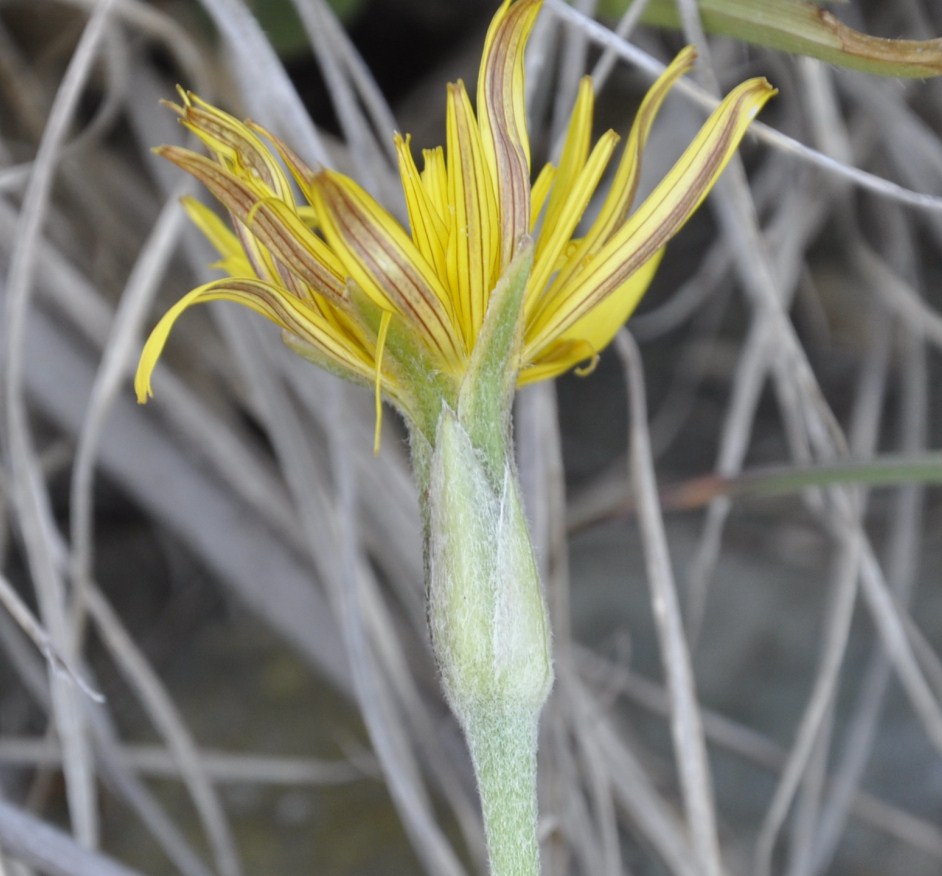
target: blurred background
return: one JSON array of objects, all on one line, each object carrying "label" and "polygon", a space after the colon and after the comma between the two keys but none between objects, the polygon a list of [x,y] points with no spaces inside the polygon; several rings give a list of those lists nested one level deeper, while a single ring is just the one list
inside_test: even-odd
[{"label": "blurred background", "polygon": [[[135,405],[131,379],[145,334],[171,303],[211,276],[214,257],[177,204],[194,187],[150,148],[188,140],[163,100],[180,84],[238,116],[259,120],[310,160],[347,170],[401,216],[391,132],[412,132],[414,150],[444,142],[444,83],[474,79],[493,3],[421,0],[178,0],[0,0],[0,342],[3,464],[0,490],[0,873],[362,876],[485,873],[482,832],[468,756],[440,692],[426,637],[418,515],[402,425],[386,410],[380,455],[373,457],[373,398],[290,355],[270,324],[227,303],[189,311],[173,332],[146,407]],[[781,90],[703,208],[670,246],[658,277],[629,326],[642,366],[625,342],[605,353],[594,372],[526,389],[516,403],[517,452],[554,625],[557,683],[543,718],[539,769],[545,874],[707,874],[697,840],[713,823],[728,874],[937,874],[942,872],[942,424],[941,420],[942,84],[939,42],[842,44],[821,11],[790,0],[779,8],[782,29],[797,21],[835,49],[903,57],[911,78],[885,77],[747,42],[717,12],[744,4],[678,1],[674,25],[658,26],[666,1],[546,2],[526,57],[534,164],[555,158],[580,75],[595,74],[598,128],[626,133],[647,84],[685,42],[700,46],[697,74],[666,101],[643,162],[643,191],[664,175],[722,93],[749,76],[765,75]],[[844,24],[873,37],[925,41],[942,34],[942,10],[931,0],[852,2],[829,7]],[[669,679],[680,644],[690,653],[699,710],[685,715]],[[682,636],[671,640],[661,611],[664,593],[676,593]],[[691,775],[702,731],[710,772]],[[691,808],[691,781],[710,811]],[[642,487],[653,471],[660,501]]]}]

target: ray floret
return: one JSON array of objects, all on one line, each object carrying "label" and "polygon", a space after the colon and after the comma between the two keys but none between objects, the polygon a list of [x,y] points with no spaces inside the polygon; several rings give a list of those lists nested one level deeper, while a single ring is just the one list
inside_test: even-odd
[{"label": "ray floret", "polygon": [[[518,384],[547,379],[595,359],[635,308],[650,283],[666,245],[699,206],[738,147],[751,120],[775,91],[762,77],[743,82],[722,101],[669,172],[642,203],[634,205],[644,148],[658,111],[674,85],[696,62],[693,48],[685,48],[649,90],[626,137],[606,192],[598,191],[618,148],[619,136],[609,130],[592,144],[594,90],[589,76],[582,80],[558,163],[546,164],[533,179],[525,106],[524,51],[541,5],[539,0],[506,0],[497,11],[486,36],[476,90],[476,110],[461,81],[447,88],[445,147],[424,151],[419,168],[406,135],[393,137],[408,217],[408,229],[353,180],[333,170],[307,167],[287,145],[253,122],[243,122],[180,89],[181,104],[172,107],[210,154],[163,146],[157,152],[200,180],[229,213],[231,230],[206,207],[189,199],[186,210],[221,255],[217,266],[230,276],[196,289],[168,311],[154,330],[141,358],[135,385],[140,402],[151,394],[151,375],[174,322],[190,305],[223,298],[248,306],[282,327],[295,349],[354,381],[370,383],[425,432],[435,428],[420,411],[436,409],[435,399],[419,398],[432,390],[442,403],[455,404],[495,291],[523,242],[532,236],[532,263],[520,303],[520,341],[509,364]],[[584,215],[593,201],[600,205],[585,228]]]}]

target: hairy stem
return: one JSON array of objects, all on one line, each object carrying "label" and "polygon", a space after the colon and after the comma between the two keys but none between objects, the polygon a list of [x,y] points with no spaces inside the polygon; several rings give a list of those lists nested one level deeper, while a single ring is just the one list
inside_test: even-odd
[{"label": "hairy stem", "polygon": [[515,711],[499,708],[481,708],[466,724],[465,731],[476,774],[482,806],[489,855],[491,876],[538,876],[540,869],[537,835],[537,807],[536,764],[538,716],[529,711]]}]

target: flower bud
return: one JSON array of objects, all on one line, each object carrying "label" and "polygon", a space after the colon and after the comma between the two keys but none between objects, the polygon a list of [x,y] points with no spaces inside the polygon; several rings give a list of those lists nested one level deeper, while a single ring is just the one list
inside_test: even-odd
[{"label": "flower bud", "polygon": [[513,470],[508,462],[500,487],[495,489],[468,434],[451,409],[445,407],[439,421],[432,464],[429,497],[429,615],[433,644],[450,705],[464,726],[484,708],[538,714],[552,686],[549,626],[539,577]]}]

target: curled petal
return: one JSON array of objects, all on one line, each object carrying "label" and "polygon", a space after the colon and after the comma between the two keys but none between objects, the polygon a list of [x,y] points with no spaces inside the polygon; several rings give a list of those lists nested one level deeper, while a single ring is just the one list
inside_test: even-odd
[{"label": "curled petal", "polygon": [[190,130],[218,157],[233,168],[235,172],[248,174],[268,188],[271,194],[284,199],[291,198],[291,190],[286,176],[270,151],[247,124],[207,103],[191,92],[178,89],[183,102],[183,107],[170,104],[179,114],[181,123]]},{"label": "curled petal", "polygon": [[[250,184],[209,159],[191,151],[174,147],[162,147],[158,153],[199,179],[247,230],[250,241],[244,233],[242,243],[248,250],[254,242],[261,243],[266,250],[317,292],[337,300],[342,298],[344,281],[340,262],[317,235],[313,233],[299,216],[293,206],[273,197],[267,197]],[[265,279],[275,278],[280,272],[268,253],[258,253],[266,262]]]},{"label": "curled petal", "polygon": [[319,351],[336,365],[338,371],[353,379],[369,383],[374,375],[373,356],[355,336],[338,330],[338,323],[329,321],[296,298],[273,285],[255,279],[226,278],[209,283],[192,291],[175,304],[161,319],[148,338],[141,355],[135,378],[135,389],[138,402],[143,404],[152,396],[151,375],[162,352],[172,327],[181,314],[192,305],[218,300],[234,301],[254,310]]},{"label": "curled petal", "polygon": [[687,221],[706,196],[731,158],[755,115],[776,92],[763,77],[744,82],[731,92],[711,115],[694,140],[667,175],[638,208],[594,256],[585,261],[567,283],[552,290],[539,318],[531,327],[527,347],[536,356],[554,340],[621,286],[656,254]]},{"label": "curled petal", "polygon": [[527,376],[527,382],[555,377],[590,359],[608,346],[621,326],[628,320],[653,279],[664,252],[663,248],[631,275],[612,293],[555,339],[534,361],[532,366],[521,374]]},{"label": "curled petal", "polygon": [[642,153],[657,113],[674,84],[693,67],[696,57],[695,47],[687,46],[680,52],[647,92],[639,108],[625,145],[624,151],[607,197],[599,214],[586,236],[586,247],[593,249],[605,242],[613,231],[619,226],[632,206],[640,177]]},{"label": "curled petal", "polygon": [[530,229],[530,160],[524,92],[524,51],[541,5],[541,0],[505,0],[492,21],[487,33],[478,80],[477,97],[480,129],[497,194],[500,213],[501,248],[500,255],[501,269],[509,264],[515,252],[517,243]]}]

